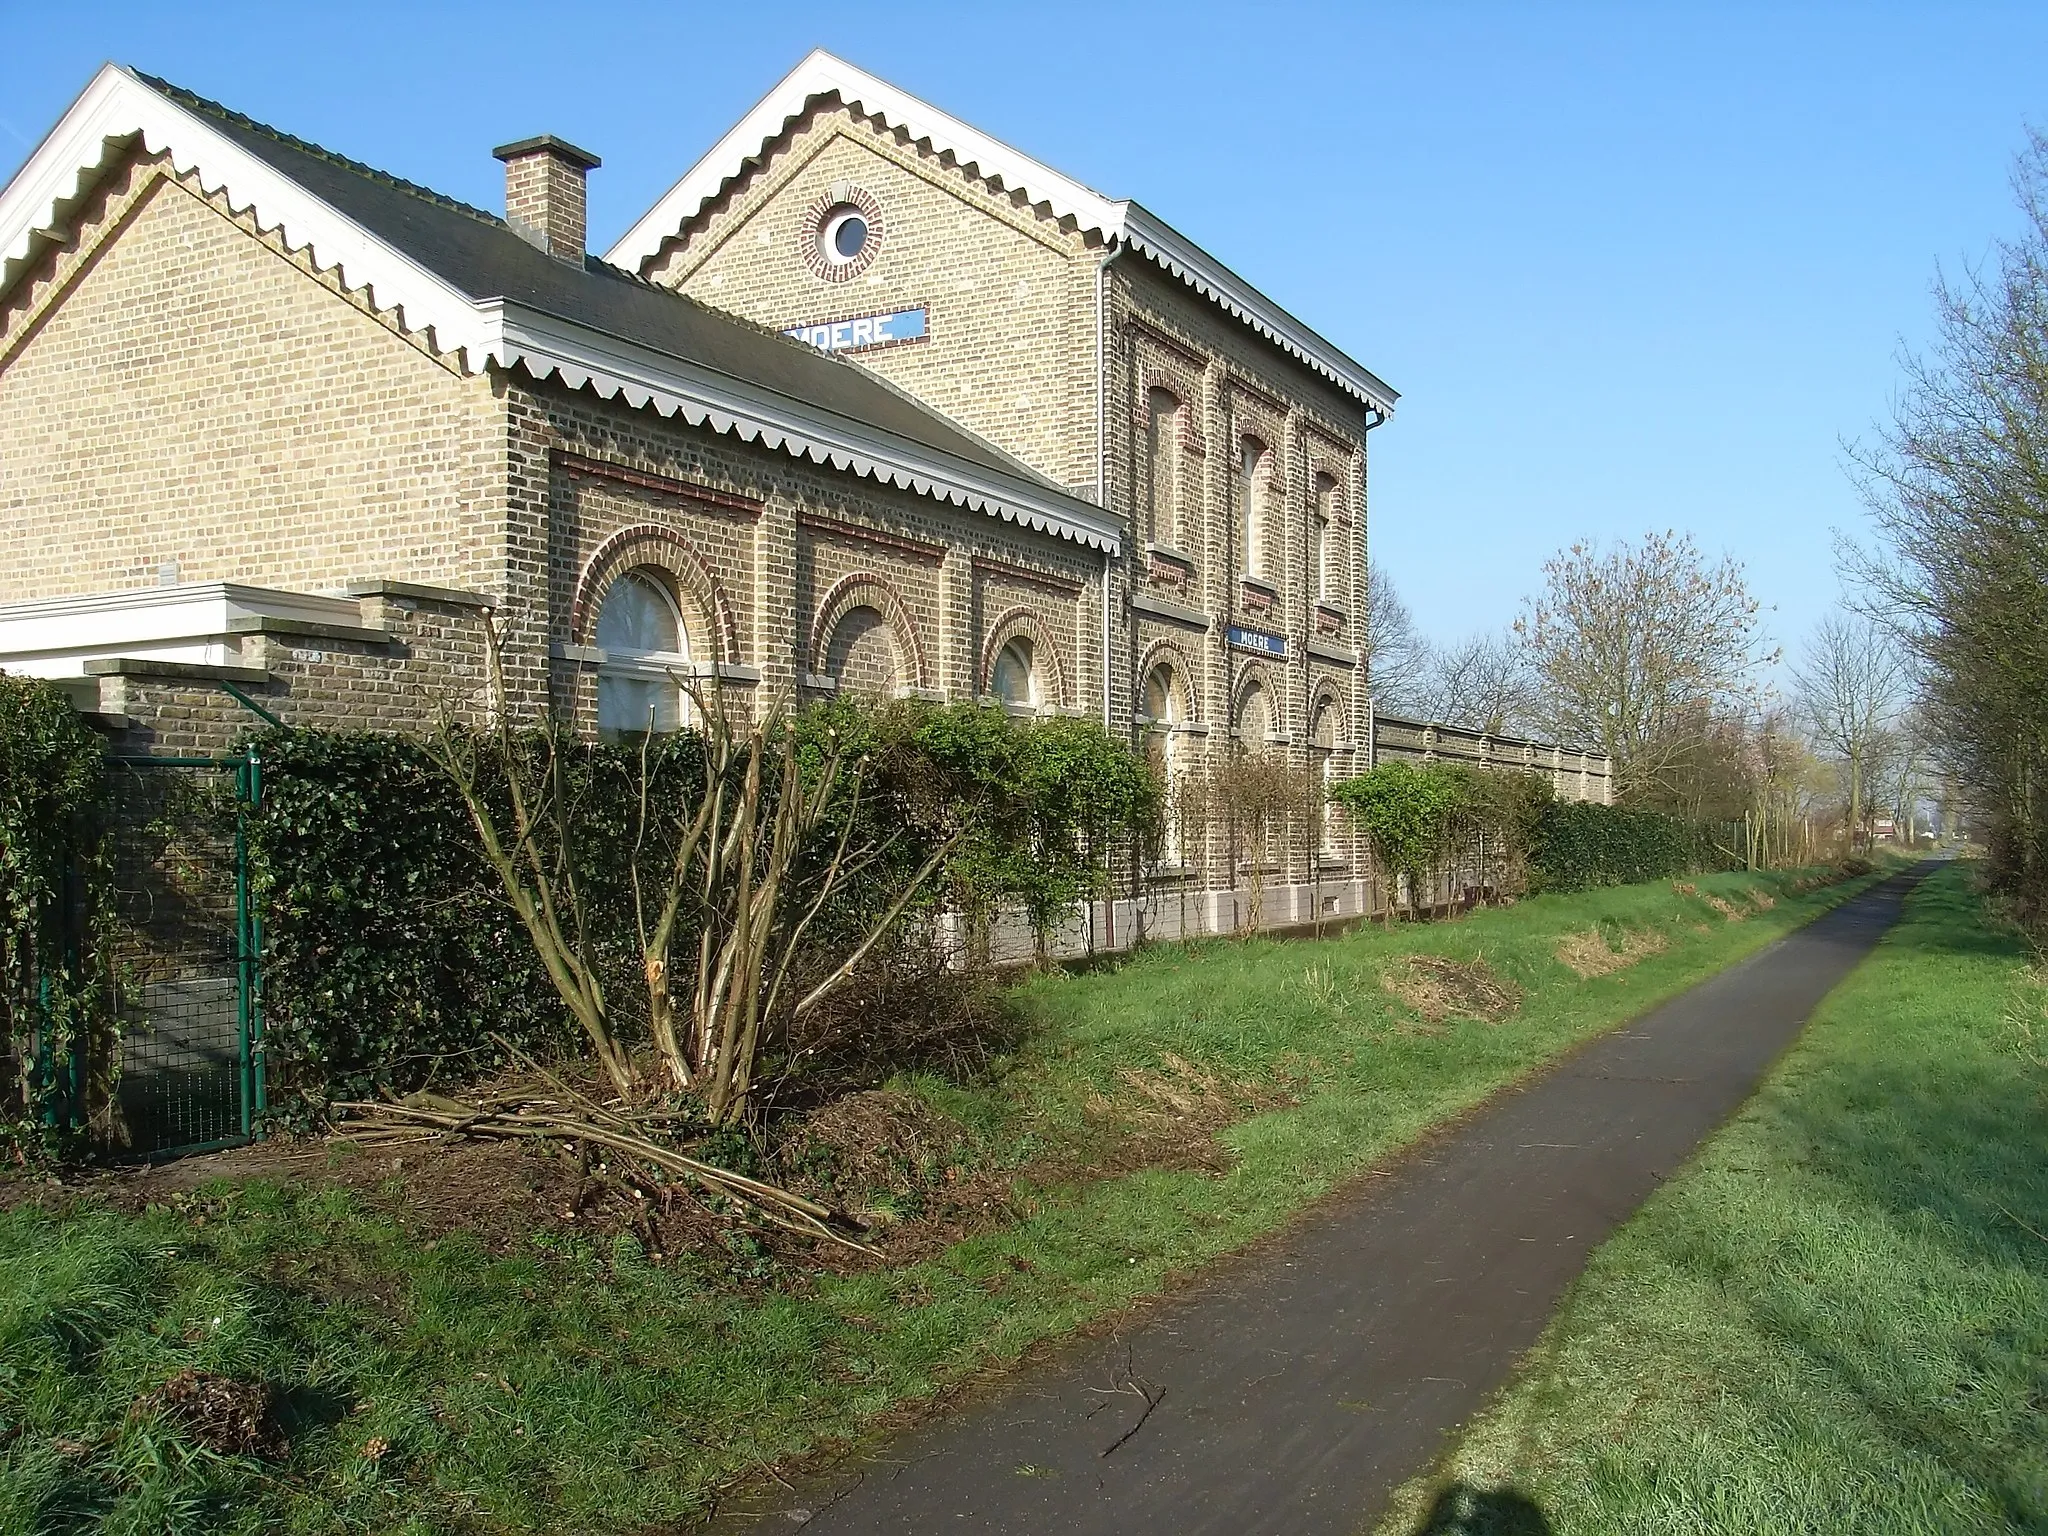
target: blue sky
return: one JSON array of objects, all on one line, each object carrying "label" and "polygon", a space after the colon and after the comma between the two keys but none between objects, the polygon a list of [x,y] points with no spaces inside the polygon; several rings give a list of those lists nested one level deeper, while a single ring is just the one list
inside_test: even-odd
[{"label": "blue sky", "polygon": [[2048,127],[2048,6],[1586,5],[1157,6],[669,5],[45,6],[0,0],[10,46],[0,57],[0,163],[19,163],[104,58],[133,63],[304,137],[489,208],[501,201],[493,143],[548,130],[603,156],[592,186],[593,243],[608,243],[812,45],[829,48],[1112,195],[1140,199],[1404,392],[1396,417],[1373,435],[1371,541],[1429,634],[1447,641],[1510,618],[1548,554],[1571,541],[1675,526],[1745,561],[1776,637],[1795,644],[1836,594],[1829,535],[1862,515],[1841,452],[1889,409],[1899,348],[1925,339],[1934,270],[1977,260],[2015,224],[2006,175],[2029,122]]}]

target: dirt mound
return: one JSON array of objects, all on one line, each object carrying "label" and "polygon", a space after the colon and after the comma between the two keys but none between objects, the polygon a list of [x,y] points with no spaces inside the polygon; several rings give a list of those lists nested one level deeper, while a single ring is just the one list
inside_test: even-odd
[{"label": "dirt mound", "polygon": [[962,1136],[962,1127],[914,1095],[886,1088],[848,1094],[808,1114],[786,1138],[779,1160],[793,1172],[792,1187],[809,1182],[821,1193],[838,1193],[850,1197],[934,1182],[953,1158]]},{"label": "dirt mound", "polygon": [[1101,1134],[1102,1145],[1089,1151],[1088,1164],[1097,1175],[1128,1172],[1151,1167],[1189,1167],[1221,1171],[1229,1167],[1229,1152],[1216,1141],[1217,1132],[1249,1116],[1296,1100],[1279,1087],[1219,1075],[1167,1051],[1156,1069],[1119,1069],[1117,1087],[1108,1094],[1091,1094],[1084,1107]]},{"label": "dirt mound", "polygon": [[1692,883],[1680,882],[1674,884],[1673,889],[1675,893],[1699,900],[1714,910],[1729,922],[1743,921],[1750,913],[1748,909],[1734,904],[1715,894],[1703,892]]},{"label": "dirt mound", "polygon": [[288,1444],[274,1417],[274,1396],[270,1386],[188,1368],[137,1400],[129,1412],[135,1418],[161,1415],[198,1447],[219,1454],[281,1459]]},{"label": "dirt mound", "polygon": [[1470,962],[1459,962],[1443,956],[1416,953],[1386,966],[1381,978],[1384,989],[1429,1022],[1436,1023],[1453,1016],[1474,1018],[1498,1024],[1520,1009],[1523,994],[1520,988],[1498,976],[1480,957]]},{"label": "dirt mound", "polygon": [[1555,952],[1557,959],[1582,978],[1591,978],[1619,971],[1665,949],[1668,943],[1661,934],[1647,930],[1623,930],[1617,946],[1598,927],[1568,935],[1558,943]]}]

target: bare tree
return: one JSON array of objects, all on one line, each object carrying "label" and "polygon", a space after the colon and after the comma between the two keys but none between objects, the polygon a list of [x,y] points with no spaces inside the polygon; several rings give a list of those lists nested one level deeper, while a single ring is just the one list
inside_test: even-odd
[{"label": "bare tree", "polygon": [[1311,783],[1300,766],[1288,763],[1283,753],[1227,746],[1210,757],[1200,772],[1200,788],[1191,790],[1212,824],[1221,825],[1232,878],[1244,877],[1251,897],[1247,928],[1256,933],[1262,925],[1265,886],[1275,864],[1284,857],[1296,833],[1312,817],[1319,828],[1322,805],[1320,782]]},{"label": "bare tree", "polygon": [[1417,631],[1413,617],[1383,567],[1372,563],[1367,570],[1365,608],[1360,628],[1362,654],[1372,695],[1378,706],[1396,712],[1420,708],[1419,689],[1432,652],[1427,642]]},{"label": "bare tree", "polygon": [[1526,658],[1508,637],[1483,633],[1451,648],[1434,650],[1423,669],[1416,693],[1426,719],[1469,727],[1496,735],[1524,729],[1531,710],[1531,689]]},{"label": "bare tree", "polygon": [[1820,623],[1793,673],[1801,715],[1819,752],[1835,764],[1842,778],[1847,823],[1852,841],[1863,840],[1873,773],[1892,746],[1890,738],[1909,699],[1910,675],[1891,633],[1866,617],[1831,614]]},{"label": "bare tree", "polygon": [[1938,334],[1930,355],[1906,361],[1906,383],[1893,421],[1876,449],[1856,451],[1881,546],[1872,552],[1845,548],[1846,562],[1887,617],[1897,623],[1926,667],[1925,705],[1941,749],[1941,767],[1989,838],[1989,876],[2030,918],[2048,913],[2048,639],[2048,136],[2036,133],[2015,166],[2014,189],[2025,221],[2018,237],[2000,242],[1986,268],[1936,282]]},{"label": "bare tree", "polygon": [[1596,745],[1613,759],[1618,790],[1624,798],[1640,799],[1671,790],[1674,773],[1696,743],[1696,729],[1747,696],[1755,668],[1772,658],[1760,637],[1759,605],[1749,593],[1740,563],[1728,557],[1710,564],[1689,534],[1648,533],[1638,545],[1623,541],[1606,550],[1582,541],[1545,563],[1543,593],[1528,600],[1514,627],[1529,664],[1540,726],[1564,739]]},{"label": "bare tree", "polygon": [[[828,952],[807,943],[814,926],[835,896],[870,868],[884,865],[896,835],[860,815],[867,768],[830,735],[811,756],[776,720],[736,727],[715,688],[691,689],[703,752],[703,779],[694,799],[669,802],[656,796],[643,737],[629,873],[651,1041],[670,1089],[696,1094],[713,1124],[730,1124],[746,1115],[766,1032],[795,1025],[833,994],[887,934],[955,846],[942,839],[926,860]],[[445,715],[428,748],[469,811],[484,856],[619,1098],[632,1104],[648,1096],[602,979],[579,852],[591,829],[569,768],[577,744],[552,726],[522,738],[500,711],[488,732],[468,733]],[[483,615],[495,698],[504,698],[501,649],[490,614]]]}]

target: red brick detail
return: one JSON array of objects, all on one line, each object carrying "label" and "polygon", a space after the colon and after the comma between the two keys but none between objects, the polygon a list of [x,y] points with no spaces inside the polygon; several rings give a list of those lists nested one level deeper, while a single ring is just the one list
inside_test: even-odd
[{"label": "red brick detail", "polygon": [[1182,564],[1156,552],[1149,554],[1147,569],[1148,578],[1154,583],[1184,590],[1189,582],[1189,569]]},{"label": "red brick detail", "polygon": [[1029,585],[1034,585],[1069,598],[1077,598],[1084,590],[1084,583],[984,556],[973,556],[972,567],[979,573],[991,573]]},{"label": "red brick detail", "polygon": [[983,649],[979,672],[978,691],[983,694],[991,693],[994,662],[1001,649],[1012,639],[1022,636],[1031,639],[1038,664],[1054,684],[1055,703],[1062,706],[1070,705],[1069,674],[1064,658],[1042,621],[1029,608],[1017,607],[1000,614],[988,630],[989,638]]},{"label": "red brick detail", "polygon": [[1141,657],[1136,673],[1137,685],[1133,700],[1134,713],[1143,707],[1145,686],[1154,667],[1164,661],[1176,671],[1184,713],[1183,723],[1198,721],[1203,718],[1201,708],[1201,692],[1195,683],[1200,674],[1184,646],[1173,640],[1160,639],[1148,646]]},{"label": "red brick detail", "polygon": [[766,505],[764,501],[662,475],[606,460],[599,460],[559,448],[549,450],[555,465],[571,472],[608,480],[752,517],[758,517]]},{"label": "red brick detail", "polygon": [[1274,413],[1284,416],[1287,410],[1287,402],[1234,372],[1228,376],[1228,387],[1261,404]]},{"label": "red brick detail", "polygon": [[[876,259],[885,235],[884,215],[879,202],[863,188],[842,182],[836,183],[810,205],[798,224],[799,253],[812,273],[827,282],[846,283],[862,275]],[[819,245],[825,216],[840,205],[850,205],[859,210],[868,227],[868,238],[861,252],[851,261],[834,262],[827,259]]]},{"label": "red brick detail", "polygon": [[824,674],[833,633],[846,613],[861,606],[872,606],[882,613],[911,669],[910,685],[920,688],[932,688],[931,672],[922,636],[909,609],[892,585],[877,573],[858,571],[839,580],[820,603],[810,639],[808,670],[814,674]]},{"label": "red brick detail", "polygon": [[943,562],[947,551],[944,545],[911,538],[903,535],[888,533],[819,513],[799,512],[796,520],[799,526],[829,535],[886,548],[934,563]]},{"label": "red brick detail", "polygon": [[631,569],[651,566],[668,573],[687,608],[694,606],[699,626],[711,636],[718,661],[740,662],[736,625],[726,594],[700,553],[680,534],[656,524],[636,524],[617,530],[597,546],[578,577],[571,606],[570,633],[572,643],[586,644],[600,599],[618,573]]},{"label": "red brick detail", "polygon": [[1162,328],[1137,315],[1126,315],[1125,324],[1130,331],[1143,335],[1164,349],[1173,353],[1199,372],[1206,367],[1207,361],[1194,347]]}]

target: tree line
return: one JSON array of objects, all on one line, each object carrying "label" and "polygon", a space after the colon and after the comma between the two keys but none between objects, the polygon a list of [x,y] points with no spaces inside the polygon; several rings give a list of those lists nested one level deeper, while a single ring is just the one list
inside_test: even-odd
[{"label": "tree line", "polygon": [[1540,585],[1508,626],[1446,647],[1426,641],[1383,569],[1370,570],[1366,633],[1376,706],[1388,713],[1589,747],[1612,758],[1617,800],[1700,822],[1745,822],[1756,863],[1784,863],[1812,858],[1835,844],[1866,845],[1887,820],[1902,838],[1953,815],[1952,797],[1938,763],[1936,722],[1922,701],[1914,653],[1892,625],[1847,605],[1823,617],[1777,684],[1767,674],[1784,656],[1769,640],[1740,560],[1709,557],[1690,534],[1667,530],[1605,545],[1580,540],[1543,565]]}]

